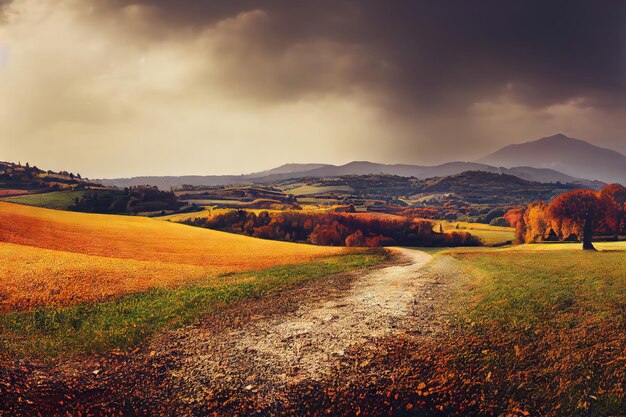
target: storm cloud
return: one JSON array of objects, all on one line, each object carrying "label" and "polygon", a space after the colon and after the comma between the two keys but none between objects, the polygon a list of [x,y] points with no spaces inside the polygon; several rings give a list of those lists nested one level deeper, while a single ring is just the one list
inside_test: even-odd
[{"label": "storm cloud", "polygon": [[288,162],[346,162],[356,159],[423,164],[475,159],[503,145],[561,132],[626,153],[626,8],[622,2],[554,1],[264,1],[157,1],[15,0],[2,3],[0,23],[0,159],[28,160],[57,169],[81,170],[88,176],[249,172]]}]

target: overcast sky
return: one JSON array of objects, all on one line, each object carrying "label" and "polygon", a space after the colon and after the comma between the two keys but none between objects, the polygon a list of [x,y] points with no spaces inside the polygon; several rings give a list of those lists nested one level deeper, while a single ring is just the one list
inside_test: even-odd
[{"label": "overcast sky", "polygon": [[392,163],[436,164],[453,160],[474,160],[503,146],[561,132],[626,154],[626,1],[464,1],[317,1],[67,0],[0,0],[0,160],[29,162],[47,169],[75,171],[90,177],[247,173],[291,162],[345,163],[356,159]]}]

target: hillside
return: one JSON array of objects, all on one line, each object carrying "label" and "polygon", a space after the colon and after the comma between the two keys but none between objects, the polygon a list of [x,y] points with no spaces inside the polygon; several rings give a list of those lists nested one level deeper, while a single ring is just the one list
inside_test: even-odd
[{"label": "hillside", "polygon": [[76,174],[64,171],[60,172],[56,172],[49,170],[46,171],[35,166],[23,165],[19,163],[5,162],[0,162],[0,197],[20,195],[38,191],[72,190],[97,185],[89,180],[81,178],[80,174]]},{"label": "hillside", "polygon": [[571,138],[561,133],[533,141],[507,146],[479,160],[480,163],[506,167],[527,166],[556,170],[568,175],[602,181],[608,183],[616,182],[626,184],[626,156],[613,150],[599,147],[578,139]]},{"label": "hillside", "polygon": [[423,194],[431,194],[442,193],[453,194],[472,204],[525,204],[539,200],[549,201],[559,194],[575,188],[573,185],[554,184],[529,181],[507,174],[495,174],[476,171],[469,171],[456,175],[426,180],[418,191]]},{"label": "hillside", "polygon": [[299,180],[288,180],[274,184],[277,188],[282,188],[286,194],[295,191],[301,195],[313,196],[318,195],[326,195],[332,192],[338,196],[350,196],[364,198],[386,198],[442,196],[443,199],[460,199],[471,204],[495,204],[504,205],[527,204],[536,200],[550,200],[558,194],[580,187],[574,184],[542,183],[526,180],[513,175],[475,171],[469,171],[458,174],[421,180],[414,178],[380,174],[317,178],[303,178]]},{"label": "hillside", "polygon": [[185,207],[185,203],[180,203],[173,192],[160,190],[151,186],[135,186],[123,189],[107,187],[83,178],[79,174],[75,174],[65,171],[60,172],[46,171],[33,166],[17,164],[8,162],[0,162],[0,201],[15,203],[40,207],[92,213],[113,214],[140,214],[145,215],[168,214],[193,209],[193,207]]},{"label": "hillside", "polygon": [[106,298],[116,295],[146,290],[155,287],[172,287],[202,279],[216,279],[220,274],[266,268],[272,266],[306,262],[316,258],[341,253],[338,249],[263,240],[197,228],[139,217],[75,213],[38,208],[0,202],[0,254],[4,260],[0,265],[0,274],[4,293],[0,302],[0,311],[12,308],[23,308],[46,304],[65,304]]}]

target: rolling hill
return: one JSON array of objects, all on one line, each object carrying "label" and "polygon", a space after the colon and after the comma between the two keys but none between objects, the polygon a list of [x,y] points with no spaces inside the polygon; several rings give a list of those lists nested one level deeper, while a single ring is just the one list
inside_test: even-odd
[{"label": "rolling hill", "polygon": [[439,200],[461,199],[469,204],[488,204],[505,206],[516,205],[524,205],[537,200],[549,201],[559,194],[577,188],[576,184],[559,184],[530,181],[508,174],[477,171],[467,171],[460,174],[429,178],[423,180],[399,176],[378,174],[317,178],[305,178],[301,180],[287,180],[275,183],[277,187],[284,189],[286,193],[291,193],[295,190],[298,194],[311,196],[331,192],[341,195],[348,195],[379,199],[405,197],[411,200],[420,199],[431,199],[434,195]]},{"label": "rolling hill", "polygon": [[342,249],[263,240],[139,217],[77,213],[53,210],[0,202],[0,268],[1,286],[0,311],[45,305],[72,304],[79,302],[100,300],[119,295],[144,291],[152,288],[175,287],[202,279],[224,284],[228,279],[219,275],[236,272],[255,270],[273,266],[307,262],[317,258],[340,253]]},{"label": "rolling hill", "polygon": [[64,171],[60,172],[46,171],[35,166],[23,165],[17,163],[0,161],[0,197],[6,196],[27,194],[33,192],[59,190],[71,190],[79,188],[83,188],[97,185],[89,180],[81,178],[80,174],[75,174]]},{"label": "rolling hill", "polygon": [[555,170],[571,176],[591,179],[611,183],[616,182],[626,185],[626,155],[609,149],[599,147],[578,139],[571,138],[563,134],[559,134],[519,144],[509,145],[479,160],[480,163],[506,167],[525,166]]}]

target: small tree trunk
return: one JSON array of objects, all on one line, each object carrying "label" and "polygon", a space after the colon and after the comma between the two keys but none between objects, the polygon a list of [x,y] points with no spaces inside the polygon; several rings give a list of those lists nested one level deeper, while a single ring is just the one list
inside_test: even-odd
[{"label": "small tree trunk", "polygon": [[594,216],[592,211],[587,214],[583,231],[583,250],[596,250],[592,243],[593,233],[593,220]]}]

